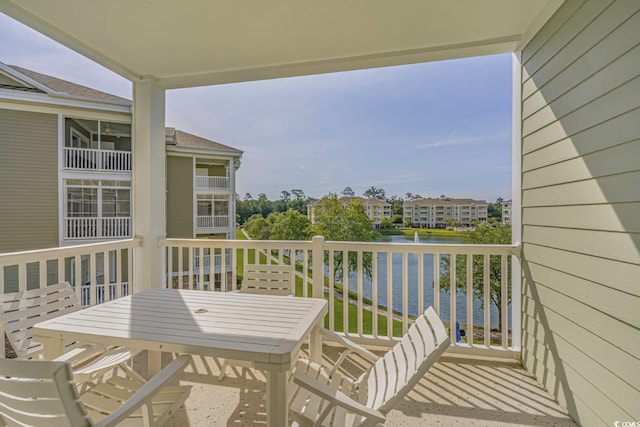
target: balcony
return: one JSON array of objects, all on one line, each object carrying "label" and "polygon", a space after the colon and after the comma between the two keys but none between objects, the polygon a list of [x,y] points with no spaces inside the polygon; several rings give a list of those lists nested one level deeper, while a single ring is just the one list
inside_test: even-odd
[{"label": "balcony", "polygon": [[[566,414],[532,378],[530,374],[515,364],[502,362],[467,359],[445,355],[431,368],[429,372],[397,407],[389,413],[386,426],[421,427],[427,425],[449,426],[456,425],[476,425],[485,427],[516,426],[540,426],[573,427],[577,426]],[[183,374],[179,383],[193,385],[194,389],[185,404],[185,410],[176,414],[167,422],[166,427],[182,427],[206,425],[218,426],[231,425],[265,425],[265,376],[259,371],[243,372],[242,368],[227,368],[227,378],[221,381],[211,380],[209,372],[217,374],[219,367],[212,359],[196,359],[196,371]],[[324,351],[327,355],[323,363],[329,366],[336,361],[339,348],[325,346]],[[142,356],[137,358],[134,367],[144,372],[147,359]],[[354,372],[359,372],[353,363]]]},{"label": "balcony", "polygon": [[[413,312],[426,308],[424,302],[430,299],[447,325],[461,324],[473,337],[470,343],[456,342],[454,328],[449,328],[453,346],[417,385],[411,393],[389,414],[388,425],[422,426],[426,423],[448,425],[458,422],[476,422],[484,426],[502,425],[575,426],[568,416],[519,364],[519,316],[510,317],[509,310],[519,314],[519,292],[510,304],[503,298],[501,323],[512,332],[504,335],[499,329],[482,327],[497,322],[493,310],[480,310],[471,291],[459,287],[447,296],[440,287],[443,259],[448,256],[452,267],[451,284],[456,282],[456,263],[472,263],[477,256],[484,271],[484,288],[488,289],[490,280],[487,266],[494,259],[499,259],[502,296],[507,296],[508,260],[519,256],[519,248],[511,245],[450,245],[326,242],[321,237],[308,241],[161,240],[157,244],[164,249],[168,267],[163,286],[177,287],[177,282],[168,278],[183,275],[181,287],[209,291],[221,291],[237,289],[244,262],[296,263],[298,297],[312,297],[316,288],[330,303],[326,324],[329,328],[370,346],[372,351],[382,351],[394,342],[407,329]],[[90,279],[77,290],[84,306],[94,305],[138,291],[140,286],[134,283],[132,250],[142,244],[140,239],[0,255],[0,278],[9,277],[12,269],[17,271],[15,283],[8,281],[0,283],[0,288],[7,290],[39,286],[85,276]],[[181,375],[180,381],[195,386],[185,408],[170,419],[168,426],[225,425],[265,421],[265,379],[262,372],[231,367],[224,381],[211,380],[220,367],[212,358],[196,358],[196,368]],[[340,348],[327,344],[324,349],[324,363],[331,365],[339,355]],[[209,271],[219,272],[224,265],[227,274],[218,277],[226,286],[209,287]],[[351,254],[345,257],[345,272],[336,279],[333,260],[344,254]],[[355,375],[365,366],[364,361],[357,359],[344,366]],[[145,353],[135,360],[134,368],[146,372]],[[368,280],[363,268],[369,255],[373,264],[371,279]],[[349,283],[350,298],[342,298],[340,281]],[[485,307],[491,306],[488,293],[483,296]],[[105,270],[110,291],[105,293]],[[72,268],[64,268],[70,260],[75,260]],[[216,402],[215,410],[207,410],[211,402]],[[312,271],[323,271],[315,276]],[[349,274],[349,265],[355,266]]]},{"label": "balcony", "polygon": [[196,191],[228,190],[230,189],[230,180],[228,177],[220,176],[195,176],[195,182],[194,184]]},{"label": "balcony", "polygon": [[63,240],[102,239],[121,239],[131,237],[131,217],[67,217],[63,219]]},{"label": "balcony", "polygon": [[63,158],[64,169],[106,172],[131,172],[132,168],[132,153],[129,151],[105,150],[81,148],[64,147]]},{"label": "balcony", "polygon": [[225,229],[229,227],[229,219],[228,215],[202,216],[198,215],[196,218],[196,229],[216,229],[225,228]]}]

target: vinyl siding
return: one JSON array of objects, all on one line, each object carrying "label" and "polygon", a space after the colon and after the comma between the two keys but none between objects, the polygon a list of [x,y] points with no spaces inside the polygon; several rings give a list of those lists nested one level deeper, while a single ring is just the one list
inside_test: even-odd
[{"label": "vinyl siding", "polygon": [[193,158],[189,157],[167,156],[167,236],[170,238],[194,238],[193,210],[194,196],[193,180]]},{"label": "vinyl siding", "polygon": [[58,246],[58,140],[57,129],[57,115],[0,109],[0,252],[7,252],[54,247]]},{"label": "vinyl siding", "polygon": [[616,421],[640,421],[640,267],[640,97],[640,1],[567,0],[522,52],[522,203],[523,287],[522,358],[525,365],[581,426],[611,426]]}]

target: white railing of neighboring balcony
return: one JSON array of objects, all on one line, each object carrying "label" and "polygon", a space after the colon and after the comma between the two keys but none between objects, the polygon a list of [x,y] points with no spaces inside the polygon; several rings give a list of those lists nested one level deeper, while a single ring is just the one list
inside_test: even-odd
[{"label": "white railing of neighboring balcony", "polygon": [[[90,306],[121,297],[133,292],[133,248],[141,244],[141,239],[129,239],[110,242],[0,254],[0,293],[23,291],[66,281],[73,285],[83,306]],[[109,292],[105,292],[104,287],[105,282],[109,283]]]},{"label": "white railing of neighboring balcony", "polygon": [[196,225],[197,228],[227,228],[229,223],[229,217],[226,215],[222,216],[197,216],[197,220]]},{"label": "white railing of neighboring balcony", "polygon": [[[133,276],[133,248],[141,245],[141,239],[130,239],[111,242],[0,254],[0,293],[21,292],[29,289],[42,288],[48,285],[66,281],[72,284],[83,308],[126,296],[134,291]],[[4,339],[0,343],[0,358],[5,357]],[[105,292],[105,280],[109,283],[108,292]]]},{"label": "white railing of neighboring balcony", "polygon": [[70,240],[79,239],[114,238],[127,238],[131,237],[131,217],[66,217],[63,221],[63,233],[64,239]]},{"label": "white railing of neighboring balcony", "polygon": [[132,168],[132,153],[129,151],[105,150],[69,147],[64,147],[64,168],[69,169],[90,170],[116,172],[131,172]]},{"label": "white railing of neighboring balcony", "polygon": [[[499,325],[509,325],[504,330],[519,326],[519,313],[510,314],[509,298],[520,298],[519,294],[511,295],[509,284],[510,259],[519,255],[519,246],[505,245],[441,245],[405,243],[328,242],[318,236],[312,241],[200,240],[167,239],[158,241],[160,245],[167,248],[167,281],[164,286],[197,289],[205,289],[200,284],[215,283],[208,289],[225,291],[238,289],[243,262],[276,263],[289,264],[295,259],[297,279],[297,295],[307,297],[328,297],[329,309],[326,324],[331,330],[342,332],[358,340],[371,343],[389,343],[404,333],[415,315],[431,304],[450,327],[451,340],[460,352],[476,352],[480,348],[486,355],[494,350],[505,351],[512,345],[510,333],[504,334]],[[198,256],[210,257],[213,253],[217,273],[222,270],[226,273],[211,278],[206,268],[199,268]],[[467,333],[464,342],[457,342],[457,321]],[[349,284],[349,298],[343,298],[342,286],[345,282]],[[345,257],[341,274],[336,274],[336,268]],[[321,275],[314,275],[313,271],[322,271]],[[495,303],[496,299],[500,301],[500,310]],[[344,324],[351,325],[344,331]]]},{"label": "white railing of neighboring balcony", "polygon": [[195,176],[195,185],[196,189],[230,189],[230,181],[228,177],[214,176]]}]

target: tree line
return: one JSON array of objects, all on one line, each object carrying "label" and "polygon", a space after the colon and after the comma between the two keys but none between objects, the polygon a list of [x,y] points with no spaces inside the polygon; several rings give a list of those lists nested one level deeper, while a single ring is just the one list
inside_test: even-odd
[{"label": "tree line", "polygon": [[[252,238],[262,240],[309,240],[312,236],[321,235],[328,241],[346,241],[369,242],[377,240],[380,235],[373,227],[373,223],[366,213],[365,207],[359,199],[353,199],[346,205],[339,201],[335,194],[331,194],[320,199],[319,204],[314,207],[314,224],[310,222],[307,216],[292,208],[282,212],[270,212],[265,218],[262,214],[257,213],[248,218],[244,225],[244,229]],[[342,276],[344,262],[342,252],[335,254],[334,261],[335,277],[338,278]],[[354,271],[357,267],[357,255],[354,251],[348,254],[349,264],[349,271]],[[364,270],[368,275],[371,271],[371,254],[365,255]],[[328,257],[328,252],[324,257]]]},{"label": "tree line", "polygon": [[[314,208],[314,225],[296,206],[303,206],[306,214],[306,204],[295,204],[304,201],[309,202],[308,198],[283,199],[273,202],[270,206],[284,211],[264,209],[268,214],[254,213],[244,222],[244,228],[252,238],[260,240],[309,240],[312,236],[321,235],[328,241],[348,241],[369,242],[377,240],[379,236],[367,214],[365,207],[359,199],[353,199],[345,206],[334,193],[322,198]],[[478,225],[475,230],[467,232],[463,238],[464,244],[511,244],[511,226],[491,219],[488,223]],[[503,331],[502,319],[501,264],[500,257],[491,256],[489,264],[489,284],[490,300],[497,307],[499,314],[499,329]],[[473,292],[483,305],[484,285],[483,256],[473,256],[472,262]],[[466,288],[466,255],[457,255],[456,264],[456,287],[464,292]],[[443,290],[450,291],[450,255],[443,255],[440,264],[440,286]],[[335,279],[340,281],[344,268],[344,252],[336,252],[334,256],[334,265]],[[261,194],[257,200],[247,196],[243,202],[253,206],[269,206],[266,196]],[[365,252],[363,256],[363,272],[370,277],[372,268],[372,254]],[[357,267],[357,252],[347,252],[348,270],[355,271]],[[507,304],[511,304],[511,276],[509,271],[507,275],[508,285]],[[502,200],[498,199],[495,203],[491,204],[495,210],[501,213]],[[329,263],[327,251],[325,255],[325,263]]]},{"label": "tree line", "polygon": [[[243,198],[236,194],[236,219],[239,224],[244,224],[251,217],[256,214],[260,214],[265,219],[272,213],[283,213],[289,210],[294,210],[306,216],[308,204],[318,199],[308,197],[302,189],[293,189],[289,190],[282,190],[280,199],[270,201],[264,193],[259,193],[255,199],[250,193],[246,193]],[[423,198],[420,194],[408,192],[404,195],[394,195],[388,198],[384,189],[372,186],[363,193],[363,197],[383,200],[391,205],[391,217],[382,219],[381,228],[387,229],[403,223],[403,202]],[[502,218],[502,198],[498,198],[495,202],[488,204],[488,217],[496,222],[500,222]],[[355,192],[348,186],[339,194],[349,197],[355,197]]]}]

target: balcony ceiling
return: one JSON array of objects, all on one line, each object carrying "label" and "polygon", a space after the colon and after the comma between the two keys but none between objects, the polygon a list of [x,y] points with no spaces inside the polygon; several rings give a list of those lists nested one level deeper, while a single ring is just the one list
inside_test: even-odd
[{"label": "balcony ceiling", "polygon": [[514,51],[543,25],[563,0],[405,0],[401,1],[379,0],[277,0],[252,2],[232,0],[148,0],[144,1],[114,0],[105,1],[85,0],[44,1],[39,0],[0,0],[0,11],[24,23],[131,80],[152,78],[161,86],[168,89],[403,64]]}]

